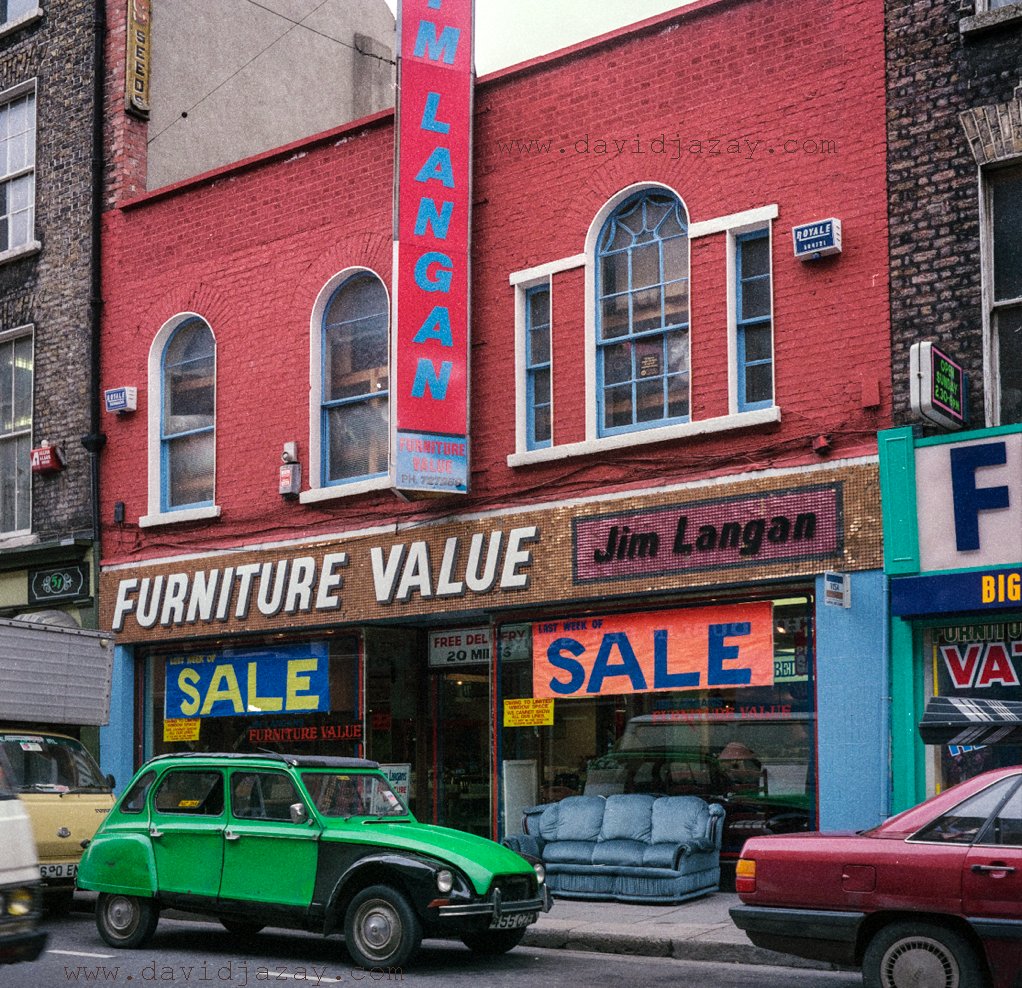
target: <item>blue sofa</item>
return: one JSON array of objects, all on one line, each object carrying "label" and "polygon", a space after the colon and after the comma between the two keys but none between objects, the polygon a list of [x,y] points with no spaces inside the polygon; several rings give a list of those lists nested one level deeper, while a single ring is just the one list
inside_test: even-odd
[{"label": "blue sofa", "polygon": [[724,810],[695,796],[656,796],[648,794],[620,794],[608,796],[570,796],[558,802],[525,810],[524,833],[507,837],[504,843],[516,851],[544,861],[549,891],[564,898],[673,903],[718,890],[720,877],[719,861]]}]

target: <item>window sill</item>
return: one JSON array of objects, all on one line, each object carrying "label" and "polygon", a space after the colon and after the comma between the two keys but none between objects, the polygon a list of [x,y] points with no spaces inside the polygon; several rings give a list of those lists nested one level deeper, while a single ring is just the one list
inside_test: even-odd
[{"label": "window sill", "polygon": [[1022,1],[993,10],[983,11],[971,16],[964,17],[959,23],[960,34],[964,37],[975,35],[985,32],[1022,23]]},{"label": "window sill", "polygon": [[613,450],[746,428],[779,422],[781,418],[781,411],[778,406],[689,423],[606,437],[564,445],[558,445],[511,454],[507,459],[508,466],[517,467],[553,461],[569,457],[595,454]]},{"label": "window sill", "polygon": [[140,517],[138,524],[140,528],[146,528],[164,525],[177,524],[219,518],[221,513],[221,508],[216,505],[207,507],[184,509],[168,512],[160,512]]},{"label": "window sill", "polygon": [[301,492],[299,496],[299,502],[303,504],[311,504],[335,500],[368,492],[390,489],[392,485],[389,474],[380,477],[344,484],[339,484],[334,486],[314,488]]},{"label": "window sill", "polygon": [[6,23],[0,26],[0,39],[42,18],[43,12],[40,7],[36,7],[35,9],[24,14],[15,20]]},{"label": "window sill", "polygon": [[31,241],[23,245],[4,251],[0,251],[0,265],[20,259],[24,257],[39,253],[43,247],[39,241]]}]

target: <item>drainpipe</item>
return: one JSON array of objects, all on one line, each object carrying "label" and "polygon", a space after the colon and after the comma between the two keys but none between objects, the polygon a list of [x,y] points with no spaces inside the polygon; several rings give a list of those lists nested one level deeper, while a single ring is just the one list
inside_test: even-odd
[{"label": "drainpipe", "polygon": [[90,432],[80,440],[90,455],[92,526],[92,569],[95,588],[93,610],[93,626],[98,627],[99,566],[101,555],[99,488],[99,455],[106,441],[106,435],[100,431],[101,416],[100,375],[100,337],[102,306],[101,255],[104,194],[104,119],[106,0],[95,0],[93,39],[94,72],[91,169],[92,195],[90,296],[89,300],[91,340],[90,369]]}]

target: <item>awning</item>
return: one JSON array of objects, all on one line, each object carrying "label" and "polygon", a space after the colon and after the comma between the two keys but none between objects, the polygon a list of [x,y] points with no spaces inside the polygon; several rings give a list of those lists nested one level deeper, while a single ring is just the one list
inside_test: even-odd
[{"label": "awning", "polygon": [[1022,702],[981,699],[948,696],[931,698],[927,703],[923,717],[918,726],[923,743],[935,745],[953,744],[964,745],[1022,744]]}]

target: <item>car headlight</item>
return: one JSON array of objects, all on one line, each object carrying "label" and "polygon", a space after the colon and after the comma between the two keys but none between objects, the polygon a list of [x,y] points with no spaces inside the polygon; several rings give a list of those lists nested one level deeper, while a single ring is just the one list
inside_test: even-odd
[{"label": "car headlight", "polygon": [[536,862],[534,863],[533,867],[536,874],[538,884],[542,885],[545,881],[545,868],[542,862]]},{"label": "car headlight", "polygon": [[6,911],[9,915],[19,917],[27,915],[33,910],[34,899],[31,890],[21,888],[11,891],[6,898]]},{"label": "car headlight", "polygon": [[448,869],[441,869],[436,874],[436,884],[438,889],[441,893],[446,894],[452,890],[454,882],[454,877],[452,872]]}]

